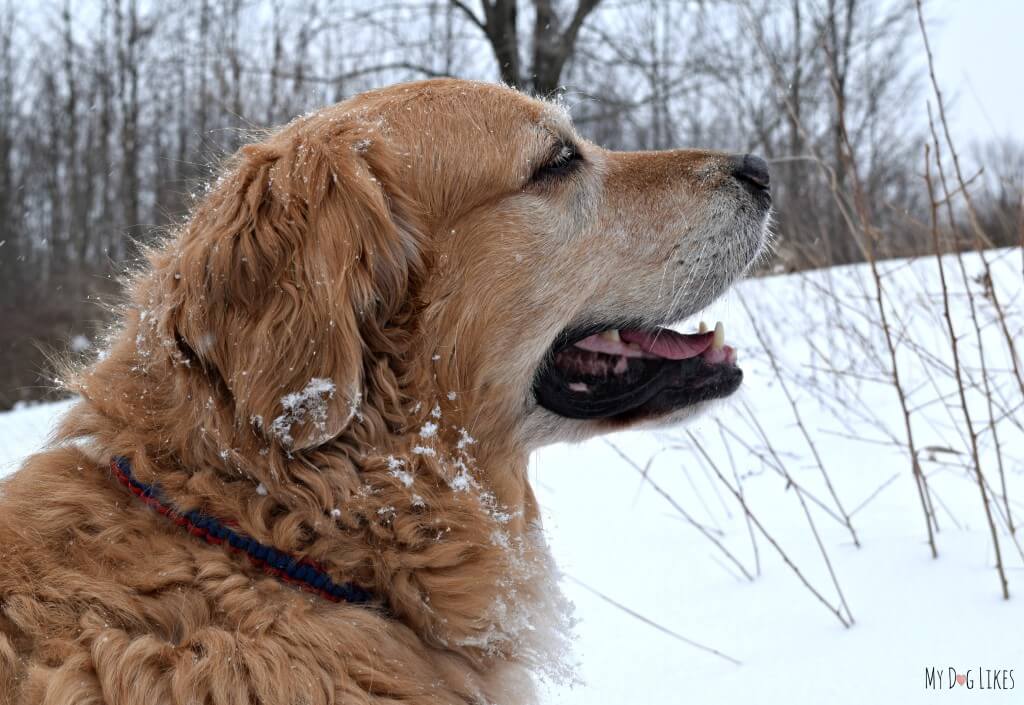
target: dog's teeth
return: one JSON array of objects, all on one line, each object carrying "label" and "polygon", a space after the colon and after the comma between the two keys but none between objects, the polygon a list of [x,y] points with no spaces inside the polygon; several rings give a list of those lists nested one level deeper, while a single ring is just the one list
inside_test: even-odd
[{"label": "dog's teeth", "polygon": [[720,321],[716,323],[712,347],[713,349],[718,350],[723,348],[725,339],[724,326]]},{"label": "dog's teeth", "polygon": [[603,331],[599,336],[611,342],[621,342],[621,338],[618,329],[611,329]]},{"label": "dog's teeth", "polygon": [[707,324],[705,321],[701,320],[699,323],[698,332],[702,334],[707,332],[709,329]]}]

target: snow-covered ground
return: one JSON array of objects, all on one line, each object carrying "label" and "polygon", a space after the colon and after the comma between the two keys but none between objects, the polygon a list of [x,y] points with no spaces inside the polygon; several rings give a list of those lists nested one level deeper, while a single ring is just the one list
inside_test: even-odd
[{"label": "snow-covered ground", "polygon": [[[1024,703],[1024,552],[1024,529],[1010,537],[1005,516],[1007,506],[1016,526],[1024,520],[1024,404],[994,305],[975,278],[982,266],[973,255],[964,259],[983,336],[979,347],[956,259],[946,258],[951,304],[983,471],[989,488],[1012,599],[1003,601],[957,388],[934,258],[884,264],[885,299],[922,469],[927,476],[937,521],[937,560],[931,557],[921,499],[911,472],[903,414],[887,372],[891,367],[868,270],[861,266],[749,281],[739,286],[705,316],[725,321],[728,341],[738,347],[747,378],[740,393],[682,430],[625,433],[577,446],[554,446],[537,454],[532,472],[555,554],[566,576],[564,589],[576,605],[581,685],[551,690],[549,703],[608,705],[659,703]],[[0,415],[0,476],[40,444],[66,402],[30,407]],[[1008,332],[1024,345],[1024,312],[1020,250],[988,253]],[[855,623],[846,629],[831,609],[840,604],[837,582]],[[981,380],[979,349],[984,349],[994,423]],[[941,690],[926,687],[926,668],[942,672]],[[1011,668],[1014,690],[993,690],[992,675],[1008,685]],[[950,669],[968,679],[949,690]],[[753,518],[749,519],[729,487],[739,490]],[[861,548],[839,517],[849,514]],[[776,374],[759,336],[776,357]],[[822,554],[832,563],[834,584]]]}]

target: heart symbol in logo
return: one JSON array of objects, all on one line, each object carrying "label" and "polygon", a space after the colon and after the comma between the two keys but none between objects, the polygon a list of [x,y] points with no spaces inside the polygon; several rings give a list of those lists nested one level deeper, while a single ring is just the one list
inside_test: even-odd
[{"label": "heart symbol in logo", "polygon": [[966,677],[965,675],[957,674],[956,676],[956,680],[957,684],[962,685],[964,685],[966,681]]}]

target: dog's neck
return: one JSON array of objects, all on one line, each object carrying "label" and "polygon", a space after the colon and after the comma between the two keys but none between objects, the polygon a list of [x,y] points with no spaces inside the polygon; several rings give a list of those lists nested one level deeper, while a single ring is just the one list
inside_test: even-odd
[{"label": "dog's neck", "polygon": [[[562,605],[539,526],[537,505],[527,480],[526,450],[472,438],[456,405],[445,396],[410,405],[405,430],[399,434],[370,407],[342,437],[300,452],[268,445],[260,439],[241,439],[228,410],[175,383],[173,374],[155,363],[140,367],[132,339],[125,336],[83,376],[78,388],[84,400],[68,417],[60,435],[65,439],[88,437],[100,456],[127,456],[139,481],[157,484],[182,511],[198,509],[238,526],[239,531],[294,557],[315,562],[340,581],[350,581],[383,598],[395,617],[410,624],[429,644],[463,652],[475,659],[518,658],[533,631],[544,632],[546,640],[559,641]],[[182,540],[196,540],[183,532]]]}]

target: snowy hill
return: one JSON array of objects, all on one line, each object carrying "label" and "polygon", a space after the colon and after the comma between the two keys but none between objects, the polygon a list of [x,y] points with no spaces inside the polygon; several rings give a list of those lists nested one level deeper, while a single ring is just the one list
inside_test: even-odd
[{"label": "snowy hill", "polygon": [[[892,363],[870,271],[860,266],[743,282],[704,317],[725,321],[729,343],[738,345],[746,379],[740,393],[683,430],[626,433],[576,446],[554,446],[537,454],[532,472],[555,554],[565,574],[564,589],[577,606],[581,685],[550,692],[550,703],[597,705],[659,703],[975,703],[1024,702],[1024,532],[1016,527],[1024,521],[1024,404],[1007,341],[1024,339],[1021,250],[987,252],[994,286],[988,288],[978,257],[944,258],[949,297],[943,299],[934,258],[882,264],[883,301],[927,495],[923,496],[912,472],[905,419],[891,375]],[[0,414],[0,475],[13,470],[20,458],[41,444],[55,417],[68,405],[65,401]],[[1004,601],[962,401],[969,413],[1011,597]],[[965,396],[960,398],[948,328],[953,321]],[[924,503],[933,511],[938,559],[931,558]],[[941,692],[925,685],[929,666],[941,673]],[[949,690],[950,668],[966,680]],[[1011,668],[1014,690],[992,690],[1005,683]]]}]

